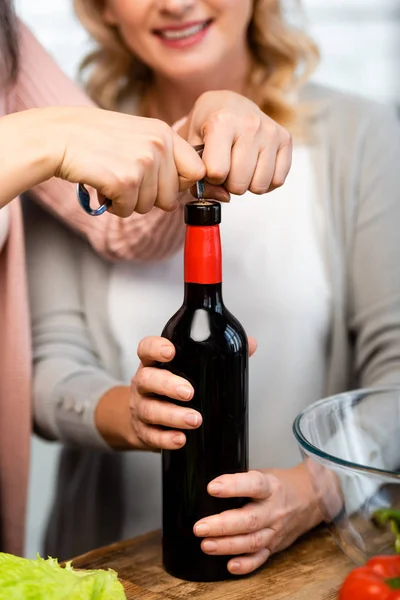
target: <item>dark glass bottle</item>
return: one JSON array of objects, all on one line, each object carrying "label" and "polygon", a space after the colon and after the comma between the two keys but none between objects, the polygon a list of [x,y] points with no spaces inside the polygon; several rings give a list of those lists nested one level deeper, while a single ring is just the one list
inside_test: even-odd
[{"label": "dark glass bottle", "polygon": [[202,414],[203,422],[199,429],[185,432],[188,441],[181,450],[163,451],[163,563],[168,572],[178,578],[194,581],[213,581],[227,579],[230,575],[226,566],[230,557],[209,556],[202,552],[199,538],[194,535],[193,526],[199,519],[227,510],[241,507],[246,502],[243,498],[220,499],[210,496],[207,491],[207,484],[219,475],[248,471],[248,341],[243,327],[224,306],[221,288],[221,249],[219,227],[221,216],[221,204],[206,201],[186,204],[185,221],[187,225],[185,248],[185,288],[183,305],[167,324],[162,334],[175,345],[176,355],[173,361],[162,366],[190,381],[196,391],[191,403],[176,403],[194,408]]}]

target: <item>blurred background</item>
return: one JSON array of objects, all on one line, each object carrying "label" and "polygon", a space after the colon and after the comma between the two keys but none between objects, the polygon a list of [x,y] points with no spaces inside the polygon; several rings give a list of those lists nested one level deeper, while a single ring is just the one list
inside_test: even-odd
[{"label": "blurred background", "polygon": [[[313,80],[349,92],[363,95],[375,100],[400,106],[400,0],[302,0],[304,14],[298,17],[298,0],[285,0],[289,18],[306,29],[315,39],[321,50],[322,62]],[[86,36],[72,14],[72,0],[15,0],[19,15],[69,76],[76,78],[80,61],[90,47]],[[44,525],[51,500],[59,448],[58,444],[48,444],[34,437],[32,444],[32,463],[26,546],[26,555],[33,558],[40,549]]]}]

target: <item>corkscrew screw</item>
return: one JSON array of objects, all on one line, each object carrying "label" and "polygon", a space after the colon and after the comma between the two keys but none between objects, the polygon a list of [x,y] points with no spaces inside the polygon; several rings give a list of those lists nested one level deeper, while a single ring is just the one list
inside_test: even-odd
[{"label": "corkscrew screw", "polygon": [[[112,203],[110,199],[106,198],[104,203],[100,207],[93,209],[90,205],[90,195],[84,184],[78,183],[76,187],[76,192],[79,203],[85,212],[91,216],[100,216],[111,207]],[[196,193],[198,201],[203,202],[204,186],[204,179],[202,179],[196,183]],[[201,158],[204,148],[204,144],[199,145],[195,145],[194,148],[198,153]]]},{"label": "corkscrew screw", "polygon": [[[204,179],[200,179],[196,184],[196,193],[198,201],[201,202],[203,201],[204,187]],[[203,152],[204,148],[204,144],[199,144],[201,145],[195,145],[194,148],[196,150],[200,157],[202,157]]]}]

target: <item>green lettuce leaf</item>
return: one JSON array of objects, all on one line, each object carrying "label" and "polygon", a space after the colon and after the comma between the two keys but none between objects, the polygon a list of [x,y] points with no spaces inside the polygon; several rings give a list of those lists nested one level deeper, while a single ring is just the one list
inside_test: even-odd
[{"label": "green lettuce leaf", "polygon": [[101,570],[77,571],[72,568],[71,563],[67,563],[66,567],[62,568],[56,559],[50,558],[46,560],[39,557],[33,560],[18,557],[4,553],[0,553],[0,600],[127,600],[122,584],[118,581],[117,574],[112,570]]}]

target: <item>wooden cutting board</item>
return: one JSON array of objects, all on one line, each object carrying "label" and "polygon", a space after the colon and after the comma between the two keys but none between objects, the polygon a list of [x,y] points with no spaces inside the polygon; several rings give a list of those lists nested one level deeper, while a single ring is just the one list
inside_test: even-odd
[{"label": "wooden cutting board", "polygon": [[225,582],[209,583],[194,583],[181,581],[170,576],[164,571],[161,561],[161,537],[159,532],[154,533],[93,551],[73,560],[74,568],[111,568],[117,571],[125,588],[127,600],[183,600],[187,599],[208,600],[336,600],[339,587],[345,576],[353,566],[343,553],[338,548],[326,528],[320,528],[302,539],[290,549],[270,559],[263,569],[250,576]]},{"label": "wooden cutting board", "polygon": [[124,587],[127,599],[128,600],[136,599],[141,600],[157,600],[161,598],[161,596],[152,592],[144,590],[133,583],[120,579],[120,580]]}]

